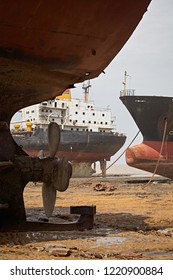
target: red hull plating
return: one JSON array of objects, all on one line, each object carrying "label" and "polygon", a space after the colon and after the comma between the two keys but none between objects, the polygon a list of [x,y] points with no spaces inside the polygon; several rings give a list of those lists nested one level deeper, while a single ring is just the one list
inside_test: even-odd
[{"label": "red hull plating", "polygon": [[[109,160],[112,155],[113,154],[103,153],[94,153],[80,152],[64,152],[66,151],[60,152],[61,151],[57,152],[56,157],[60,157],[60,158],[64,157],[68,158],[69,161],[74,161],[81,162],[79,161],[86,162],[94,162],[99,161],[104,159]],[[38,150],[25,150],[26,153],[31,156],[38,156]],[[46,156],[50,153],[48,151],[44,151],[44,156]]]},{"label": "red hull plating", "polygon": [[[162,143],[158,141],[144,141],[144,142],[138,145],[128,148],[126,152],[126,160],[127,164],[133,167],[141,169],[153,173],[155,170],[157,164],[156,174],[173,179],[173,142],[165,142],[161,148],[162,144]],[[160,153],[161,149],[163,151]]]}]

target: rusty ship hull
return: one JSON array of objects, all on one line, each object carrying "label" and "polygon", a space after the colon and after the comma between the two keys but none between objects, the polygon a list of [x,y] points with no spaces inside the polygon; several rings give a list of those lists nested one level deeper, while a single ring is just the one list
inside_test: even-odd
[{"label": "rusty ship hull", "polygon": [[142,143],[128,148],[126,152],[126,160],[127,164],[133,167],[137,168],[166,177],[173,179],[173,97],[151,96],[121,96],[120,98],[123,103],[133,118],[143,136],[143,141]]},{"label": "rusty ship hull", "polygon": [[91,1],[77,0],[73,1],[69,0],[49,1],[45,0],[41,1],[27,0],[9,0],[0,2],[0,89],[1,93],[0,98],[0,114],[2,119],[9,122],[11,117],[20,109],[55,97],[57,93],[61,94],[65,89],[76,83],[96,77],[101,73],[118,53],[129,38],[147,10],[150,0],[145,0],[141,1],[135,0],[107,1],[103,0]]}]

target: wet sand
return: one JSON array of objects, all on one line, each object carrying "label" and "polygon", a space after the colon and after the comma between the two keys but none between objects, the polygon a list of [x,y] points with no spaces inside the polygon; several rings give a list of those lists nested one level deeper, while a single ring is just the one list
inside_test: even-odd
[{"label": "wet sand", "polygon": [[[128,260],[133,259],[160,260],[173,259],[173,182],[157,176],[150,184],[146,185],[148,178],[145,173],[143,177],[140,172],[137,177],[132,174],[119,174],[105,178],[83,179],[71,179],[69,189],[63,193],[58,193],[57,198],[56,207],[50,222],[59,222],[64,223],[76,220],[78,216],[70,214],[70,206],[96,205],[96,212],[93,229],[80,231],[39,232],[12,232],[0,233],[0,260],[10,259],[13,260],[37,259],[41,260],[58,259],[78,260],[91,259],[124,259]],[[29,183],[25,189],[24,196],[27,215],[27,219],[31,221],[37,221],[45,218],[44,212],[42,207],[41,188],[41,184],[37,184]]]}]

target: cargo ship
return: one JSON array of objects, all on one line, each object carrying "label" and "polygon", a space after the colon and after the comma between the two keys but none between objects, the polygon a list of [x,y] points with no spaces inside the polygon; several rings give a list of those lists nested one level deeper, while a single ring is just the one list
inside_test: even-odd
[{"label": "cargo ship", "polygon": [[13,137],[17,144],[23,148],[25,152],[31,156],[36,156],[43,157],[48,155],[48,145],[47,134],[48,124],[51,122],[56,122],[60,127],[61,131],[60,144],[56,157],[66,157],[72,164],[73,170],[72,177],[88,177],[96,172],[96,161],[100,162],[100,167],[102,176],[106,176],[106,164],[117,151],[124,145],[126,138],[124,134],[115,131],[115,118],[113,118],[110,108],[96,108],[94,102],[89,100],[89,93],[90,83],[89,81],[83,84],[83,99],[72,98],[71,91],[70,89],[66,90],[62,95],[52,100],[45,101],[35,105],[25,108],[21,110],[21,121],[19,122],[13,123],[12,133]]},{"label": "cargo ship", "polygon": [[140,144],[130,147],[126,151],[126,160],[127,164],[133,167],[156,174],[169,178],[173,179],[173,98],[164,96],[136,96],[134,90],[126,90],[121,92],[120,100],[121,100],[133,118],[136,124],[141,132],[143,136],[143,140]]}]

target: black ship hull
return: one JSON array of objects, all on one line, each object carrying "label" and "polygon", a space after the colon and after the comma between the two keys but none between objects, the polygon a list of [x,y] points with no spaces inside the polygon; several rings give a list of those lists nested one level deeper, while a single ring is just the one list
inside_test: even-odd
[{"label": "black ship hull", "polygon": [[120,99],[126,107],[129,112],[133,118],[135,122],[139,128],[143,136],[143,141],[141,144],[128,148],[126,152],[126,160],[127,164],[133,167],[141,169],[150,172],[155,173],[159,175],[173,179],[173,97],[147,96],[121,96]]},{"label": "black ship hull", "polygon": [[[76,166],[80,166],[80,164],[84,163],[88,163],[87,167],[98,161],[109,161],[112,155],[113,156],[124,144],[127,136],[110,133],[80,131],[76,131],[62,130],[61,135],[60,145],[58,151],[56,155],[58,157],[66,157],[70,161]],[[47,156],[48,154],[48,145],[47,132],[40,128],[33,132],[14,133],[13,137],[17,144],[21,146],[25,152],[31,156],[38,156],[42,151],[42,155]],[[85,170],[82,175],[83,178],[87,171]],[[78,168],[78,173],[80,173]]]}]

